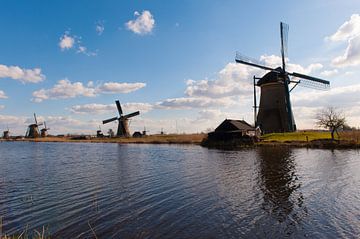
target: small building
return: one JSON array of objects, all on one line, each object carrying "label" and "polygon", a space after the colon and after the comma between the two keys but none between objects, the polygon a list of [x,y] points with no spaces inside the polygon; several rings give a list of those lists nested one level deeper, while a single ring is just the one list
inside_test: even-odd
[{"label": "small building", "polygon": [[258,129],[253,127],[245,121],[243,120],[238,120],[226,119],[213,131],[208,134],[208,138],[212,140],[219,140],[224,141],[236,139],[247,138],[255,137],[260,135],[260,133]]}]

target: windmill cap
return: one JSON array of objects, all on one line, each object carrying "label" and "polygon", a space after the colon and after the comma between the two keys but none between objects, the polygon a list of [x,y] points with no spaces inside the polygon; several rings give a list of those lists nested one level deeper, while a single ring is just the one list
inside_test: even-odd
[{"label": "windmill cap", "polygon": [[278,72],[282,72],[282,68],[280,66],[273,71],[271,71],[267,73],[259,80],[258,79],[257,85],[260,86],[264,84],[276,82],[278,82],[278,80],[281,76],[282,74]]}]

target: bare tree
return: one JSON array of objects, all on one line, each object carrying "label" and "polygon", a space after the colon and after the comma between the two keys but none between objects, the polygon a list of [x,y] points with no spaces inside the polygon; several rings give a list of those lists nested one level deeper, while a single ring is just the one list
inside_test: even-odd
[{"label": "bare tree", "polygon": [[319,113],[317,114],[316,118],[317,120],[316,125],[320,127],[323,127],[330,130],[332,139],[333,141],[335,131],[338,136],[338,129],[342,128],[345,125],[346,121],[345,116],[344,116],[333,107],[329,107],[324,109]]}]

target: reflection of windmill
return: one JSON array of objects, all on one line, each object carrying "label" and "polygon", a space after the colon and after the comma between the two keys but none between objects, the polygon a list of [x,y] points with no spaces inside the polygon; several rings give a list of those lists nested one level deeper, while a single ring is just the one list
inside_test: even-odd
[{"label": "reflection of windmill", "polygon": [[39,131],[41,131],[41,137],[47,137],[48,133],[48,130],[50,130],[50,128],[47,128],[46,123],[44,120],[44,128],[43,128]]},{"label": "reflection of windmill", "polygon": [[117,120],[118,120],[118,126],[117,133],[117,137],[129,137],[130,135],[129,128],[128,124],[129,118],[136,116],[140,114],[140,112],[138,111],[125,115],[123,115],[123,113],[119,100],[115,100],[116,104],[119,113],[119,117],[114,117],[103,121],[103,125],[104,124]]},{"label": "reflection of windmill", "polygon": [[[286,67],[285,56],[287,53],[288,25],[282,22],[280,24],[281,44],[282,67],[272,68],[243,56],[237,52],[235,62],[271,71],[260,78],[254,78],[254,94],[256,94],[255,85],[260,87],[261,93],[259,111],[256,118],[256,95],[254,95],[255,107],[255,124],[261,128],[263,132],[267,133],[270,132],[291,132],[296,130],[296,126],[291,107],[290,98],[290,92],[300,83],[300,85],[313,88],[328,88],[331,82],[295,72],[290,72],[286,71]],[[290,76],[298,78],[298,80],[290,80]],[[289,88],[290,82],[294,84],[290,90]],[[255,84],[255,79],[260,79],[256,82]]]},{"label": "reflection of windmill", "polygon": [[35,124],[31,124],[29,125],[27,130],[26,135],[25,137],[30,138],[36,138],[40,136],[39,126],[43,125],[42,123],[38,124],[35,112],[34,114]]}]

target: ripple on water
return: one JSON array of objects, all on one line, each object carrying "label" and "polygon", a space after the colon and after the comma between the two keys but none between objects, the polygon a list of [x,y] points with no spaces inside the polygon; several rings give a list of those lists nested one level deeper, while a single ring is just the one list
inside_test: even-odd
[{"label": "ripple on water", "polygon": [[359,152],[355,150],[339,151],[278,148],[262,148],[234,151],[209,150],[198,146],[163,145],[74,144],[68,143],[22,143],[2,143],[0,150],[0,215],[3,219],[3,230],[10,234],[21,233],[27,225],[29,230],[40,229],[45,225],[54,238],[87,238],[93,236],[89,224],[100,238],[126,238],[130,237],[171,238],[244,238],[268,237],[355,238],[360,234],[360,199]]}]

